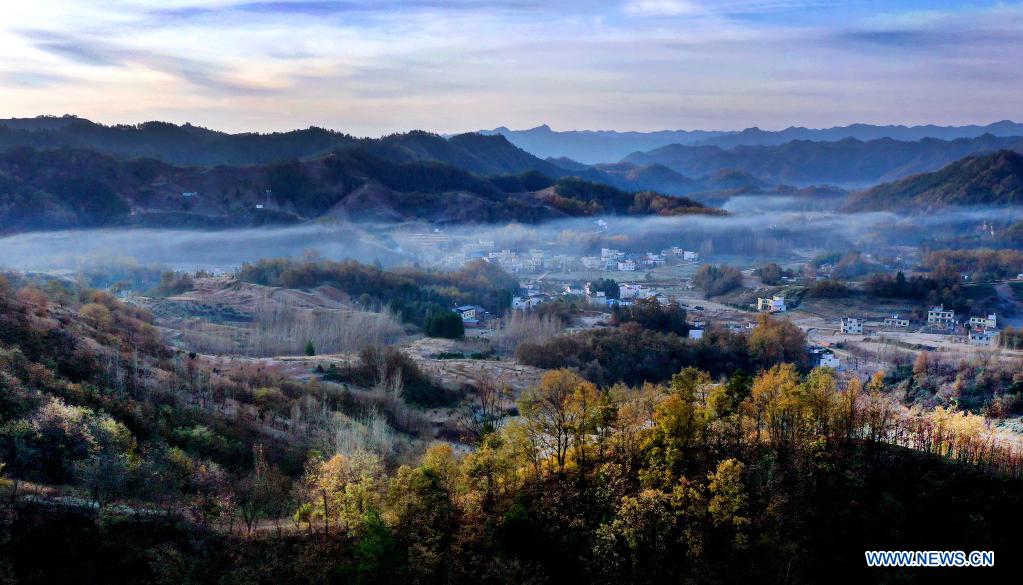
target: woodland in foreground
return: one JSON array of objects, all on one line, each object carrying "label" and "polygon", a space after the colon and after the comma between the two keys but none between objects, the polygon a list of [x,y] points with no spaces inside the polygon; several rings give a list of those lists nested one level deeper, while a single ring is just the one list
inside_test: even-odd
[{"label": "woodland in foreground", "polygon": [[[908,410],[889,393],[883,375],[866,381],[786,363],[761,363],[755,376],[733,371],[719,379],[687,366],[662,384],[597,386],[569,368],[552,370],[512,406],[497,380],[466,390],[462,434],[471,451],[436,442],[422,453],[376,446],[374,425],[318,426],[321,412],[378,412],[398,428],[413,417],[400,404],[362,404],[354,395],[314,380],[305,384],[273,377],[271,372],[220,367],[166,348],[148,313],[89,289],[2,281],[0,291],[0,455],[4,470],[0,534],[0,583],[727,583],[918,582],[938,576],[996,582],[1012,573],[1023,502],[1020,456],[1002,444],[978,415],[948,409]],[[867,569],[863,549],[996,550],[996,568],[947,571]],[[253,409],[228,409],[233,400]]]}]

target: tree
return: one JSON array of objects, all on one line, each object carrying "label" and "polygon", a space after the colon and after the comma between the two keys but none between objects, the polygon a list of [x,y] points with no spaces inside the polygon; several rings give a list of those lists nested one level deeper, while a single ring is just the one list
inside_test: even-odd
[{"label": "tree", "polygon": [[791,363],[801,367],[807,367],[809,359],[806,350],[805,333],[797,326],[786,319],[774,319],[766,314],[760,314],[757,319],[757,325],[749,336],[749,348],[755,362],[762,367],[769,367],[775,364],[784,363]]},{"label": "tree", "polygon": [[648,444],[650,467],[657,473],[651,476],[664,485],[671,485],[689,465],[696,461],[694,448],[702,439],[707,428],[707,410],[704,399],[710,382],[708,374],[692,368],[687,368],[672,378],[669,395],[656,406],[654,417],[654,432]]},{"label": "tree", "polygon": [[406,565],[404,555],[391,529],[384,520],[377,509],[374,508],[366,511],[361,520],[363,529],[355,545],[354,555],[357,584],[384,583],[397,583],[402,582],[401,576]]},{"label": "tree", "polygon": [[437,337],[453,339],[457,339],[464,336],[464,323],[460,315],[456,313],[447,311],[432,313],[428,315],[424,324],[424,333],[429,337]]},{"label": "tree", "polygon": [[305,500],[313,507],[312,516],[322,517],[325,532],[330,532],[332,523],[339,530],[358,532],[368,510],[379,507],[381,499],[383,468],[378,456],[365,452],[357,452],[350,455],[336,454],[327,459],[315,457],[308,462],[303,480],[306,490]]},{"label": "tree", "polygon": [[615,305],[612,314],[612,324],[618,325],[623,323],[634,322],[647,329],[664,333],[673,333],[685,338],[688,334],[689,328],[686,311],[673,299],[668,305],[663,305],[655,298],[637,300],[632,306],[626,307]]},{"label": "tree", "polygon": [[[191,487],[194,494],[189,510],[194,518],[203,529],[209,528],[210,523],[221,517],[227,508],[228,487],[227,476],[220,466],[212,462],[203,462],[196,465],[191,480]],[[251,532],[251,522],[249,528]]]},{"label": "tree", "polygon": [[590,290],[593,292],[604,292],[607,299],[620,299],[620,285],[613,279],[598,278],[598,279],[590,283]]},{"label": "tree", "polygon": [[542,451],[552,455],[558,472],[563,472],[570,452],[575,448],[581,448],[593,421],[594,409],[598,402],[596,387],[571,370],[560,369],[546,373],[538,386],[528,389],[520,398],[520,410],[526,422],[527,431]]},{"label": "tree", "polygon": [[250,534],[257,520],[262,516],[279,521],[284,512],[290,490],[290,484],[280,471],[269,463],[262,445],[256,445],[253,449],[253,471],[240,482],[236,491],[238,506]]},{"label": "tree", "polygon": [[741,286],[743,279],[742,273],[736,268],[726,265],[716,266],[705,264],[699,268],[693,277],[692,283],[695,288],[704,292],[708,297],[719,296]]},{"label": "tree", "polygon": [[[452,502],[450,470],[431,462],[428,454],[422,465],[415,468],[404,466],[400,467],[391,480],[388,497],[389,506],[395,513],[394,529],[408,551],[409,569],[415,582],[445,582],[449,580],[441,575],[448,563],[449,553],[455,531],[455,509]],[[433,457],[437,460],[437,453],[434,449]]]},{"label": "tree", "polygon": [[782,274],[782,269],[777,263],[769,263],[756,271],[764,284],[771,286],[778,284],[781,280]]},{"label": "tree", "polygon": [[669,572],[669,568],[681,560],[676,552],[675,530],[677,522],[671,495],[657,490],[647,489],[633,496],[623,498],[611,521],[598,527],[595,548],[596,556],[608,578],[614,582],[655,584],[665,582],[665,574]]},{"label": "tree", "polygon": [[306,356],[316,356],[316,350],[314,345],[311,340],[306,343],[304,351]]},{"label": "tree", "polygon": [[506,412],[505,404],[511,401],[513,397],[511,389],[500,381],[485,377],[467,388],[467,399],[462,403],[460,423],[465,433],[472,442],[477,444],[489,435],[500,430],[503,425]]},{"label": "tree", "polygon": [[743,463],[733,458],[720,461],[714,473],[708,475],[709,482],[708,489],[711,495],[708,507],[708,511],[715,526],[727,527],[733,534],[732,542],[736,549],[745,548],[749,542],[744,530],[750,523],[750,519],[744,515],[748,500],[742,478],[745,467]]},{"label": "tree", "polygon": [[781,364],[761,373],[753,382],[750,395],[744,404],[744,410],[755,425],[756,441],[760,442],[764,431],[768,432],[768,437],[775,446],[780,445],[787,438],[791,436],[791,424],[794,412],[799,406],[798,396],[799,388],[799,379],[794,367],[790,364]]},{"label": "tree", "polygon": [[75,465],[75,476],[78,483],[87,489],[92,499],[101,510],[126,491],[129,479],[129,465],[125,457],[121,454],[111,449],[101,451]]}]

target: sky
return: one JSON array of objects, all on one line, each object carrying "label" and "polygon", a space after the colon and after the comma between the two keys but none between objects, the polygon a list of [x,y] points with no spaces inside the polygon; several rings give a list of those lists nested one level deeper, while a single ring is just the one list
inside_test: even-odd
[{"label": "sky", "polygon": [[1023,118],[1023,2],[764,0],[371,0],[21,0],[6,2],[0,22],[0,118],[74,114],[105,123],[135,123],[150,120],[185,122],[227,131],[273,131],[318,126],[371,136],[412,129],[452,132],[507,126],[518,129],[547,123],[556,130],[591,129],[639,130],[822,127],[854,123],[954,125]]}]

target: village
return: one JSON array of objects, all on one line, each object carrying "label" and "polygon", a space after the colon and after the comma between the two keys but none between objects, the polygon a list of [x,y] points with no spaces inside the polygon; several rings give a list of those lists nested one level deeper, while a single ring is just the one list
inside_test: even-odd
[{"label": "village", "polygon": [[[628,252],[608,247],[600,248],[599,254],[575,255],[545,249],[539,245],[523,250],[497,246],[494,240],[480,238],[462,244],[460,249],[441,256],[440,266],[453,269],[478,260],[500,265],[505,271],[520,276],[520,289],[511,301],[513,311],[530,311],[552,302],[569,302],[578,309],[608,316],[615,307],[628,307],[639,301],[652,299],[663,305],[676,301],[687,313],[690,326],[689,338],[699,339],[710,325],[737,331],[749,331],[757,327],[757,314],[764,313],[791,320],[807,334],[807,351],[815,365],[867,373],[885,368],[887,348],[894,347],[917,352],[926,350],[968,354],[989,351],[1017,358],[1017,351],[1000,348],[998,338],[1001,323],[997,314],[961,315],[941,305],[926,307],[926,319],[912,319],[910,315],[924,312],[907,306],[884,313],[886,302],[860,308],[856,303],[814,303],[800,294],[788,298],[784,291],[796,288],[797,278],[784,278],[791,286],[773,287],[764,285],[754,275],[755,269],[747,264],[743,269],[743,285],[753,297],[748,302],[731,297],[709,298],[693,286],[693,276],[704,263],[735,260],[710,256],[675,245],[660,250]],[[495,316],[478,306],[455,307],[467,329],[484,331],[500,325]],[[444,233],[420,234],[414,241],[432,251],[454,244]],[[810,278],[829,279],[835,265],[823,263]],[[585,327],[602,327],[607,321],[606,317],[587,320]]]}]

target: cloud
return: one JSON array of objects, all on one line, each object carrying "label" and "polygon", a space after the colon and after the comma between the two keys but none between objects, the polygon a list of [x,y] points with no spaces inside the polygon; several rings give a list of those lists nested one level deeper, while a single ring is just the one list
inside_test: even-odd
[{"label": "cloud", "polygon": [[837,2],[825,0],[633,0],[626,0],[622,10],[627,14],[642,16],[675,16],[748,15],[795,11],[832,5]]},{"label": "cloud", "polygon": [[624,10],[627,14],[647,16],[672,16],[702,14],[704,11],[696,4],[687,0],[628,0],[624,6]]},{"label": "cloud", "polygon": [[[125,0],[115,12],[102,0],[43,0],[21,4],[0,23],[0,63],[11,72],[0,75],[0,108],[11,115],[72,111],[108,122],[130,122],[159,116],[233,130],[281,130],[317,124],[360,134],[378,134],[418,127],[444,132],[502,125],[527,128],[547,121],[560,128],[610,128],[644,130],[685,127],[728,129],[852,123],[978,122],[1023,117],[1023,71],[1011,48],[1023,44],[1019,6],[944,2],[939,10],[924,0],[900,2],[829,0],[352,0]],[[45,85],[59,83],[85,91],[45,92]]]},{"label": "cloud", "polygon": [[45,31],[25,31],[23,35],[32,40],[36,48],[80,64],[99,67],[125,68],[133,64],[183,80],[202,90],[238,94],[263,94],[276,92],[275,88],[236,81],[223,66],[207,61],[169,55],[147,50],[128,47],[90,38]]},{"label": "cloud", "polygon": [[6,85],[24,88],[44,88],[72,83],[74,78],[61,74],[20,70],[16,71],[0,71],[0,86]]}]

